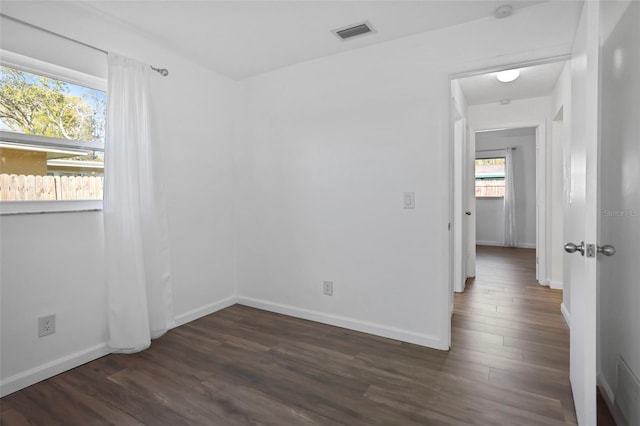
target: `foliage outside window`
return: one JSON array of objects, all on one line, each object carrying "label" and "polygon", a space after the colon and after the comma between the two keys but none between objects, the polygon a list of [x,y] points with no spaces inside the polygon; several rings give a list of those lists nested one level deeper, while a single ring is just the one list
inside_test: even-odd
[{"label": "foliage outside window", "polygon": [[0,201],[61,200],[79,200],[102,199],[102,188],[104,169],[104,144],[106,105],[106,92],[60,79],[25,71],[3,63],[0,67]]},{"label": "foliage outside window", "polygon": [[504,197],[505,187],[505,166],[506,162],[504,157],[499,157],[495,158],[475,159],[475,194],[477,198],[499,198]]}]

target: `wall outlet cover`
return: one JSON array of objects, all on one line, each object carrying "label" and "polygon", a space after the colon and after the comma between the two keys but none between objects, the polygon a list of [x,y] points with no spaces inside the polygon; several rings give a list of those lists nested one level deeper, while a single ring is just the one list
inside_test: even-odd
[{"label": "wall outlet cover", "polygon": [[55,333],[55,327],[56,323],[55,322],[56,319],[54,314],[38,318],[38,337],[43,337]]}]

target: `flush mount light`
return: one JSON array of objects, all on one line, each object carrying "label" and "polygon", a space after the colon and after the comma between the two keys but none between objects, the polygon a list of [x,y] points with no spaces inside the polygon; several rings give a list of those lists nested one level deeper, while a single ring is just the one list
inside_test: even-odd
[{"label": "flush mount light", "polygon": [[521,72],[517,69],[511,69],[513,70],[508,70],[502,71],[497,73],[497,79],[501,82],[508,83],[506,82],[511,82],[518,78]]},{"label": "flush mount light", "polygon": [[503,105],[507,105],[512,101],[509,99],[502,99],[501,101],[500,99],[500,104]]}]

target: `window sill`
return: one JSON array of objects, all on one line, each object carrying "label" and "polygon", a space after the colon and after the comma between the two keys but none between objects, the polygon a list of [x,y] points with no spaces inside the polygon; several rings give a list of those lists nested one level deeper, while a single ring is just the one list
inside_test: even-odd
[{"label": "window sill", "polygon": [[82,212],[95,211],[102,211],[103,205],[103,200],[59,200],[57,201],[4,201],[0,202],[0,216],[34,214],[57,213]]}]

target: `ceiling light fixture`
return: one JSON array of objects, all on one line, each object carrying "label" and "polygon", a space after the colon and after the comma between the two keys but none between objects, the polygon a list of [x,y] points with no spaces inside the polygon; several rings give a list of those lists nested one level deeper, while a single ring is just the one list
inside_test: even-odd
[{"label": "ceiling light fixture", "polygon": [[502,99],[501,101],[500,99],[500,104],[503,105],[507,105],[512,101],[509,99]]},{"label": "ceiling light fixture", "polygon": [[495,10],[494,15],[496,19],[501,19],[506,18],[512,15],[513,13],[513,7],[510,5],[502,5]]},{"label": "ceiling light fixture", "polygon": [[498,72],[496,76],[499,81],[504,83],[511,82],[518,78],[521,72],[517,69],[510,69],[512,70],[507,70],[499,72]]}]

